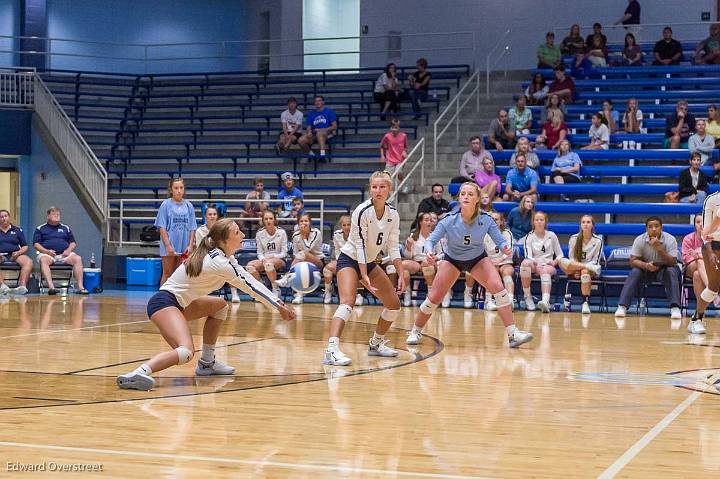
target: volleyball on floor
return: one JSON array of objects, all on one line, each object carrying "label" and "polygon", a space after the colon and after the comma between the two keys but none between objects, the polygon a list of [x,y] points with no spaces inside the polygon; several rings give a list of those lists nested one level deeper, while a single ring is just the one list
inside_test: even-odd
[{"label": "volleyball on floor", "polygon": [[317,267],[313,264],[308,262],[300,262],[293,266],[290,271],[295,274],[291,282],[291,288],[295,291],[302,294],[307,294],[312,292],[317,289],[321,281],[321,274]]}]

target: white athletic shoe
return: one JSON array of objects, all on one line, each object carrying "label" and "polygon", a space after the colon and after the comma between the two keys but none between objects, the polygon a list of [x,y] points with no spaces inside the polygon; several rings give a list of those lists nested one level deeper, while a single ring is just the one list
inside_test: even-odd
[{"label": "white athletic shoe", "polygon": [[340,366],[346,366],[351,364],[352,362],[351,358],[347,356],[339,350],[340,349],[336,347],[332,348],[326,349],[324,355],[323,364],[327,365]]},{"label": "white athletic shoe", "polygon": [[615,317],[625,317],[627,312],[627,310],[625,306],[619,305],[616,310],[614,314]]},{"label": "white athletic shoe", "polygon": [[523,344],[533,340],[534,337],[532,333],[523,331],[518,329],[516,329],[514,333],[509,337],[509,346],[512,348],[516,348]]},{"label": "white athletic shoe", "polygon": [[543,300],[542,300],[538,302],[538,308],[544,313],[549,313],[550,311],[550,307],[548,303]]},{"label": "white athletic shoe", "polygon": [[692,334],[706,334],[706,329],[704,324],[702,320],[691,320],[688,325],[688,332]]},{"label": "white athletic shoe", "polygon": [[452,298],[452,290],[449,290],[443,298],[441,305],[441,307],[445,308],[449,308]]},{"label": "white athletic shoe", "polygon": [[464,291],[463,300],[463,305],[465,309],[471,309],[473,306],[473,304],[472,289],[467,289],[467,287]]},{"label": "white athletic shoe", "polygon": [[525,299],[526,310],[529,311],[534,311],[536,310],[536,306],[532,297],[528,295]]},{"label": "white athletic shoe", "polygon": [[231,375],[235,373],[235,368],[227,365],[223,363],[216,360],[208,363],[199,358],[195,372],[196,376],[226,375]]},{"label": "white athletic shoe", "polygon": [[323,300],[324,304],[331,304],[332,302],[332,294],[333,290],[332,287],[332,283],[328,285],[327,284],[324,293],[324,298]]},{"label": "white athletic shoe", "polygon": [[406,342],[406,344],[411,345],[418,345],[421,341],[423,336],[421,331],[414,329],[412,329],[412,330],[408,332]]},{"label": "white athletic shoe", "polygon": [[299,293],[296,293],[292,301],[292,304],[297,305],[303,304],[303,295]]},{"label": "white athletic shoe", "polygon": [[497,311],[497,306],[494,299],[490,298],[485,301],[485,310],[488,311]]},{"label": "white athletic shoe", "polygon": [[234,303],[239,303],[241,302],[241,298],[240,300],[238,289],[235,288],[231,288],[231,302]]},{"label": "white athletic shoe", "polygon": [[281,288],[288,287],[290,283],[294,277],[295,273],[287,273],[282,277],[276,280],[275,284]]},{"label": "white athletic shoe", "polygon": [[133,389],[145,391],[149,391],[155,386],[156,382],[151,376],[142,374],[137,372],[132,372],[127,374],[118,376],[116,380],[118,387],[122,389]]},{"label": "white athletic shoe", "polygon": [[410,288],[409,287],[405,290],[403,298],[403,306],[406,307],[410,307],[412,303],[412,292]]},{"label": "white athletic shoe", "polygon": [[0,284],[0,294],[5,295],[9,293],[10,291],[10,289],[6,284],[2,283],[4,284]]},{"label": "white athletic shoe", "polygon": [[591,314],[591,310],[588,302],[583,302],[581,312],[581,314],[586,315],[587,315]]},{"label": "white athletic shoe", "polygon": [[397,350],[390,347],[385,344],[389,342],[389,340],[384,340],[377,344],[373,344],[372,339],[370,339],[369,343],[368,356],[394,357],[398,356],[399,352]]},{"label": "white athletic shoe", "polygon": [[364,302],[364,300],[363,296],[359,293],[356,295],[355,306],[362,306]]},{"label": "white athletic shoe", "polygon": [[682,314],[680,308],[676,307],[672,307],[674,308],[671,308],[671,312],[670,316],[672,320],[682,319]]}]

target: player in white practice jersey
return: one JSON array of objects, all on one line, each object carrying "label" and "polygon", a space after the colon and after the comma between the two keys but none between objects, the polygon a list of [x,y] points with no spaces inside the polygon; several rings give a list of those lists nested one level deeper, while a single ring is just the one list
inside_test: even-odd
[{"label": "player in white practice jersey", "polygon": [[[199,246],[209,232],[210,228],[214,225],[217,220],[221,218],[218,208],[213,202],[205,206],[205,224],[197,228],[195,232],[195,247]],[[239,289],[230,287],[231,293],[231,301],[234,303],[240,303]]]},{"label": "player in white practice jersey", "polygon": [[[309,213],[304,213],[297,217],[298,227],[292,236],[293,252],[293,257],[292,265],[305,261],[314,264],[321,272],[323,268],[322,235],[320,230],[311,226],[312,219]],[[289,285],[295,273],[289,273],[282,278],[276,283],[282,287]],[[295,304],[303,304],[303,295],[296,291],[292,303]]]},{"label": "player in white practice jersey", "polygon": [[[398,351],[388,346],[384,336],[400,313],[400,303],[397,293],[405,290],[403,268],[398,245],[400,221],[399,216],[395,208],[387,203],[392,187],[391,176],[385,172],[374,172],[370,178],[370,199],[360,204],[353,212],[349,239],[342,249],[337,261],[337,278],[340,302],[331,322],[329,342],[324,354],[324,364],[342,366],[350,365],[352,360],[339,349],[339,339],[346,321],[350,320],[357,290],[358,282],[362,282],[369,292],[379,298],[384,307],[369,345],[368,356],[394,357],[398,355]],[[399,276],[397,285],[393,285],[385,272],[373,262],[382,251],[387,251]]]},{"label": "player in white practice jersey", "polygon": [[580,220],[580,231],[570,237],[568,245],[568,258],[560,258],[557,263],[567,275],[581,280],[581,292],[583,296],[582,314],[587,315],[591,314],[589,303],[592,283],[592,278],[598,276],[601,270],[600,261],[603,255],[603,239],[594,233],[595,224],[592,215],[583,215]]},{"label": "player in white practice jersey", "polygon": [[703,227],[701,236],[704,243],[702,247],[703,260],[708,281],[707,286],[697,299],[697,310],[692,316],[688,326],[688,332],[695,334],[705,334],[706,330],[703,320],[705,311],[709,303],[714,300],[720,290],[720,260],[717,255],[720,250],[720,192],[715,192],[706,197],[703,205],[702,222]]},{"label": "player in white practice jersey", "polygon": [[278,272],[284,271],[285,266],[285,262],[288,252],[288,241],[286,232],[277,226],[277,221],[275,212],[269,209],[264,211],[262,217],[263,227],[256,234],[257,259],[249,262],[246,267],[247,271],[255,277],[255,279],[260,280],[260,272],[265,272],[276,296],[280,296],[280,292],[276,284]]},{"label": "player in white practice jersey", "polygon": [[235,261],[234,252],[240,249],[244,235],[233,219],[222,219],[215,223],[204,240],[166,281],[147,304],[147,315],[158,328],[163,337],[173,349],[159,354],[129,373],[117,377],[117,385],[123,389],[151,390],[156,383],[151,374],[174,366],[188,363],[194,355],[194,344],[188,321],[206,317],[203,329],[202,353],[196,368],[196,376],[232,375],[235,369],[216,360],[214,352],[222,321],[226,319],[229,307],[222,298],[206,296],[227,282],[259,300],[269,307],[277,309],[285,320],[294,320],[295,312],[249,274]]},{"label": "player in white practice jersey", "polygon": [[339,228],[333,232],[333,252],[334,258],[324,267],[323,272],[325,286],[324,297],[324,304],[330,304],[332,301],[332,295],[333,291],[332,284],[332,280],[336,272],[337,258],[339,257],[342,248],[349,238],[351,223],[351,217],[348,215],[344,215],[340,217],[338,224]]},{"label": "player in white practice jersey", "polygon": [[[502,278],[503,283],[510,299],[511,305],[514,301],[514,270],[513,261],[514,239],[511,232],[506,227],[503,215],[494,211],[490,214],[497,225],[510,250],[510,254],[506,254],[492,239],[490,235],[485,236],[485,249],[490,259]],[[497,311],[497,305],[493,296],[487,289],[485,295],[485,310],[490,311]]]},{"label": "player in white practice jersey", "polygon": [[536,308],[531,293],[531,281],[533,272],[540,277],[542,297],[537,306],[545,313],[550,312],[550,300],[552,284],[552,278],[556,273],[555,267],[560,259],[564,257],[559,241],[555,233],[547,230],[548,218],[546,213],[539,211],[534,214],[533,221],[533,230],[525,238],[523,243],[525,258],[520,265],[520,276],[527,310],[533,312]]}]

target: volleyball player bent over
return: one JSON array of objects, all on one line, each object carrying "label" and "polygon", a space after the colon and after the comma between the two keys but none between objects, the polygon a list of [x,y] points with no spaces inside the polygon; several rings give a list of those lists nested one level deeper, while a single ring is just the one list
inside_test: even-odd
[{"label": "volleyball player bent over", "polygon": [[702,254],[708,282],[706,287],[697,299],[697,308],[688,325],[688,332],[695,334],[705,334],[706,330],[703,320],[706,308],[715,298],[720,290],[720,259],[717,255],[720,250],[720,192],[716,192],[709,195],[704,201],[702,214],[703,226],[701,237],[704,242],[702,249]]},{"label": "volleyball player bent over", "polygon": [[504,286],[496,267],[485,251],[485,237],[489,234],[494,243],[507,256],[512,256],[512,250],[503,236],[493,218],[480,210],[480,188],[474,183],[466,182],[461,187],[459,193],[460,209],[445,216],[438,224],[426,242],[427,261],[434,265],[437,260],[432,248],[445,236],[447,239],[445,259],[437,264],[437,272],[430,291],[417,312],[415,323],[407,338],[407,345],[419,344],[422,338],[422,329],[430,318],[445,294],[457,280],[461,273],[468,272],[488,291],[494,296],[497,309],[506,328],[510,347],[514,348],[532,340],[533,334],[518,329],[515,324],[511,308],[512,300]]},{"label": "volleyball player bent over", "polygon": [[117,377],[117,385],[123,389],[151,390],[156,383],[151,374],[173,366],[188,363],[194,355],[194,344],[188,321],[206,317],[203,332],[202,354],[197,364],[196,375],[201,376],[234,374],[235,369],[215,360],[214,350],[222,322],[226,318],[229,308],[223,298],[206,296],[226,283],[242,290],[268,306],[278,309],[282,318],[289,321],[296,317],[292,308],[287,306],[238,264],[233,253],[240,248],[244,236],[237,224],[231,219],[220,219],[212,226],[206,238],[193,251],[188,259],[177,268],[147,304],[147,312],[150,319],[158,328],[172,350],[160,353],[131,372]]},{"label": "volleyball player bent over", "polygon": [[[400,304],[398,293],[402,293],[405,288],[403,268],[398,244],[399,236],[400,220],[396,209],[387,203],[391,190],[392,184],[390,175],[385,172],[374,172],[370,178],[370,199],[360,204],[353,212],[349,237],[337,260],[336,270],[339,298],[339,305],[332,319],[328,344],[324,357],[323,363],[328,365],[345,366],[352,364],[352,359],[340,351],[339,342],[346,321],[351,318],[359,280],[368,291],[380,299],[384,307],[369,345],[368,355],[373,356],[394,357],[398,355],[398,351],[388,346],[384,336],[399,314]],[[383,270],[374,263],[381,251],[387,251],[398,274],[398,283],[396,288]]]}]

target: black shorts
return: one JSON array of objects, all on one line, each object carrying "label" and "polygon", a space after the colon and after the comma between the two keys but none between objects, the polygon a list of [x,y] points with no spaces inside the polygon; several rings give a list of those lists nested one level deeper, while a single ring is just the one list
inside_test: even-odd
[{"label": "black shorts", "polygon": [[447,261],[460,271],[461,273],[466,272],[470,272],[476,264],[484,258],[488,257],[487,253],[483,252],[480,256],[470,260],[456,260],[445,254],[444,260]]},{"label": "black shorts", "polygon": [[[359,277],[360,271],[358,262],[347,255],[345,253],[341,253],[337,260],[336,270],[336,274],[340,272],[343,268],[352,267],[357,273]],[[367,273],[369,274],[377,265],[376,263],[372,262],[367,264]]]},{"label": "black shorts", "polygon": [[149,318],[158,311],[168,307],[175,307],[181,311],[185,310],[180,305],[175,295],[168,291],[160,290],[151,297],[147,304],[147,314]]}]

